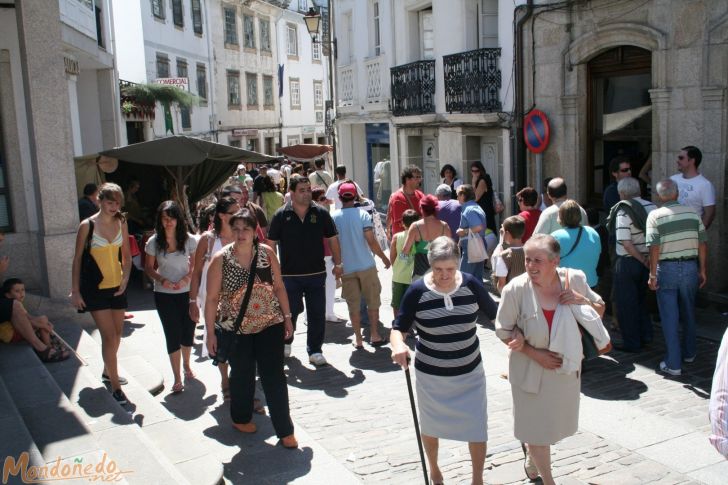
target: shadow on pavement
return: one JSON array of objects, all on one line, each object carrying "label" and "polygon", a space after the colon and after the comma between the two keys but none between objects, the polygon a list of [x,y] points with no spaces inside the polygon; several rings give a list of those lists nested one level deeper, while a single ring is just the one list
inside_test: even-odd
[{"label": "shadow on pavement", "polygon": [[392,362],[391,357],[391,350],[389,346],[374,348],[365,343],[364,349],[356,350],[352,349],[352,353],[349,359],[350,365],[358,369],[367,370],[371,370],[380,373],[396,371],[401,368]]},{"label": "shadow on pavement", "polygon": [[354,369],[351,373],[352,375],[348,376],[331,365],[327,365],[316,368],[305,367],[297,357],[290,357],[285,360],[287,371],[287,375],[288,385],[304,389],[315,389],[322,390],[327,395],[336,398],[342,398],[348,395],[346,388],[358,385],[364,381],[365,377],[362,371],[358,369]]},{"label": "shadow on pavement", "polygon": [[636,370],[634,365],[607,358],[600,358],[583,363],[582,370],[582,394],[596,399],[613,401],[624,400],[637,400],[648,388],[646,384],[641,381],[630,378],[626,375]]},{"label": "shadow on pavement", "polygon": [[195,379],[185,380],[185,387],[183,392],[177,394],[169,393],[165,396],[161,404],[178,418],[187,421],[191,421],[196,419],[206,412],[208,408],[214,405],[218,399],[218,395],[210,395],[205,398],[206,391],[206,387],[202,381]]}]

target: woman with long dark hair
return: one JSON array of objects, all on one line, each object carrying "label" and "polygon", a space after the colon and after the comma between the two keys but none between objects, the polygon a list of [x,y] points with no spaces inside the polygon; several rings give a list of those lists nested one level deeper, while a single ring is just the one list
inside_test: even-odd
[{"label": "woman with long dark hair", "polygon": [[181,377],[180,359],[184,367],[184,375],[187,380],[195,377],[190,365],[190,356],[194,338],[195,325],[189,315],[188,306],[190,287],[194,265],[193,259],[198,242],[187,230],[187,226],[182,211],[176,202],[169,200],[161,203],[157,211],[155,232],[146,244],[145,272],[154,282],[154,293],[155,303],[165,335],[167,350],[174,376],[173,393],[183,392],[184,387]]},{"label": "woman with long dark hair", "polygon": [[[74,258],[72,265],[72,290],[71,295],[72,305],[81,312],[90,311],[102,339],[102,352],[104,364],[103,381],[109,382],[114,399],[122,406],[128,402],[121,388],[121,384],[126,384],[126,380],[119,377],[117,369],[117,355],[123,326],[125,311],[127,307],[126,290],[131,270],[131,254],[126,220],[121,211],[124,200],[123,192],[117,184],[105,183],[99,189],[99,212],[81,222],[77,233]],[[102,281],[94,288],[82,287],[82,257],[88,241],[89,251],[99,268],[103,277]]]},{"label": "woman with long dark hair", "polygon": [[451,192],[451,198],[456,199],[455,195],[457,190],[463,183],[461,179],[457,177],[457,173],[452,164],[446,164],[441,167],[440,175],[442,179],[442,183],[450,186]]},{"label": "woman with long dark hair", "polygon": [[[199,322],[201,306],[204,314],[204,309],[206,290],[207,272],[212,256],[226,245],[233,242],[233,233],[229,223],[230,218],[241,209],[238,204],[232,197],[222,197],[216,204],[212,230],[202,234],[198,243],[194,258],[194,269],[192,275],[188,305],[190,317],[195,322]],[[218,368],[221,374],[221,388],[224,400],[228,400],[230,396],[229,389],[228,368],[227,364],[219,364]],[[203,345],[203,356],[206,356],[206,347]]]},{"label": "woman with long dark hair", "polygon": [[475,191],[475,199],[478,205],[482,208],[486,215],[486,227],[494,233],[498,232],[496,227],[493,184],[491,178],[487,173],[483,165],[480,161],[475,161],[471,163],[471,171],[472,185]]}]

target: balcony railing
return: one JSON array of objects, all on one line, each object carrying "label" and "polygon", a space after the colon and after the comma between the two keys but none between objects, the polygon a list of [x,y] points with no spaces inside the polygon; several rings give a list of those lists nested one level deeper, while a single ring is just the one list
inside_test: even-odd
[{"label": "balcony railing", "polygon": [[498,65],[498,61],[501,52],[501,48],[485,48],[443,56],[446,112],[479,113],[501,111],[499,92],[501,85],[501,72]]},{"label": "balcony railing", "polygon": [[382,75],[382,57],[377,57],[363,61],[366,75],[366,103],[379,103],[382,99],[382,92],[383,88]]},{"label": "balcony railing", "polygon": [[340,85],[340,91],[338,103],[339,106],[352,106],[354,99],[355,85],[354,66],[352,65],[340,67],[338,71],[338,77]]},{"label": "balcony railing", "polygon": [[434,96],[435,92],[435,60],[423,60],[391,68],[391,110],[394,116],[415,115],[435,112]]}]

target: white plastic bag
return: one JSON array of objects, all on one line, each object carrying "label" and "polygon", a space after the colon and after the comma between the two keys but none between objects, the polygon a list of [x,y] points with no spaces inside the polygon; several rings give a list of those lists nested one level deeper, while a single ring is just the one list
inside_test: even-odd
[{"label": "white plastic bag", "polygon": [[487,254],[482,237],[469,229],[468,233],[467,254],[469,264],[481,262],[487,259]]}]

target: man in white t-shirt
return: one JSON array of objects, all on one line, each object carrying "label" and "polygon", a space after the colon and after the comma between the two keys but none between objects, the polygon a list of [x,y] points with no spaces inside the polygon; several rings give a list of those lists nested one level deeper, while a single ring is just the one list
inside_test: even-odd
[{"label": "man in white t-shirt", "polygon": [[326,190],[331,185],[333,181],[332,176],[328,172],[324,170],[325,165],[325,161],[322,159],[316,159],[314,162],[315,170],[309,177],[311,187],[322,187]]},{"label": "man in white t-shirt", "polygon": [[[344,165],[335,166],[334,172],[337,180],[330,184],[327,190],[326,195],[329,204],[333,203],[336,209],[341,209],[343,206],[339,198],[338,191],[339,185],[347,180],[346,173],[346,168]],[[360,187],[354,182],[360,196],[364,195]]]},{"label": "man in white t-shirt", "polygon": [[711,182],[697,171],[702,159],[702,152],[696,146],[685,146],[679,153],[677,159],[677,168],[680,173],[674,175],[670,178],[677,184],[679,192],[678,202],[694,209],[701,218],[706,230],[710,227],[716,213],[715,189]]}]

